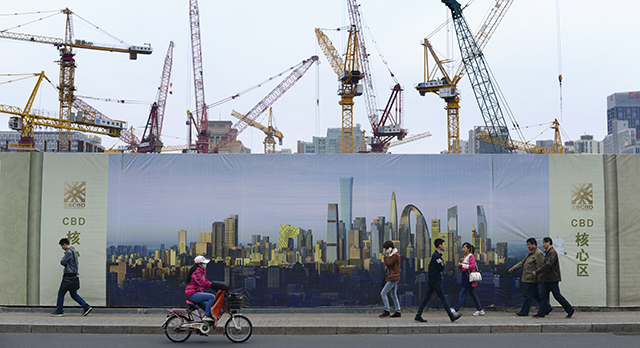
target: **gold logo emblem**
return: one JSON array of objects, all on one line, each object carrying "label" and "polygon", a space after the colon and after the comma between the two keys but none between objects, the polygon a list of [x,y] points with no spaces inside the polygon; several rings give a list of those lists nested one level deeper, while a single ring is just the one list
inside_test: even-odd
[{"label": "gold logo emblem", "polygon": [[582,211],[586,211],[593,210],[593,200],[594,202],[593,193],[593,183],[580,183],[578,184],[573,184],[571,198],[572,210]]},{"label": "gold logo emblem", "polygon": [[72,181],[68,182],[65,182],[64,193],[64,207],[71,209],[84,208],[86,201],[86,181]]}]

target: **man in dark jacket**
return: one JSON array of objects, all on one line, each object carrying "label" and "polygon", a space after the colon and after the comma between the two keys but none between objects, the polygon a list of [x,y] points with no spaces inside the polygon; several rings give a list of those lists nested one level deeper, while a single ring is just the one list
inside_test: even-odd
[{"label": "man in dark jacket", "polygon": [[538,313],[532,317],[541,318],[550,312],[551,306],[548,302],[549,298],[549,292],[553,293],[554,298],[560,303],[567,314],[565,318],[571,318],[575,311],[575,310],[565,298],[561,295],[558,284],[561,280],[561,276],[558,255],[552,245],[554,243],[550,237],[545,237],[543,240],[543,247],[545,248],[546,252],[543,265],[535,271],[533,272],[533,276],[542,275],[542,301]]},{"label": "man in dark jacket", "polygon": [[78,257],[76,251],[70,244],[69,240],[66,238],[62,238],[59,242],[60,246],[64,251],[64,255],[59,263],[64,267],[63,280],[60,285],[57,298],[57,306],[55,311],[50,315],[54,317],[63,317],[63,312],[64,298],[67,291],[70,293],[71,298],[84,308],[82,315],[85,316],[91,312],[92,307],[83,300],[77,293],[77,288],[69,288],[69,285],[65,283],[65,279],[70,279],[75,278],[77,281],[78,271]]},{"label": "man in dark jacket", "polygon": [[521,282],[527,285],[526,286],[524,294],[525,300],[521,309],[516,315],[521,316],[528,316],[532,301],[534,299],[540,304],[542,303],[539,290],[540,276],[534,276],[533,274],[535,271],[543,266],[544,256],[542,252],[537,246],[537,242],[535,238],[529,238],[526,242],[529,251],[523,260],[511,267],[508,271],[511,273],[522,268]]},{"label": "man in dark jacket", "polygon": [[434,291],[435,291],[440,299],[445,310],[448,314],[452,323],[462,316],[461,314],[452,312],[444,293],[441,283],[442,277],[441,273],[444,269],[444,262],[442,259],[442,253],[445,249],[444,240],[439,238],[434,241],[435,250],[431,258],[428,268],[428,284],[425,296],[419,307],[414,320],[421,322],[426,322],[428,321],[422,318],[422,314]]}]

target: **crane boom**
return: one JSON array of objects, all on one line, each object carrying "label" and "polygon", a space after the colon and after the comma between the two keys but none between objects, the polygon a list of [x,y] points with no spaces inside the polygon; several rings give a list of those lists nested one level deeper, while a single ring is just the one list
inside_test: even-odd
[{"label": "crane boom", "polygon": [[221,139],[214,147],[213,152],[218,153],[219,149],[226,146],[249,125],[249,121],[253,121],[268,108],[298,81],[308,70],[314,62],[318,61],[319,57],[315,55],[301,62],[297,68],[292,71],[287,77],[245,115],[246,116],[234,124],[228,132],[223,135]]},{"label": "crane boom", "polygon": [[462,13],[461,6],[456,0],[441,0],[451,11],[463,63],[469,74],[472,88],[477,101],[486,126],[496,153],[504,153],[513,149],[513,145],[493,83],[489,75],[489,71],[483,54],[470,30],[465,18]]},{"label": "crane boom", "polygon": [[208,153],[208,124],[207,107],[205,101],[204,89],[203,68],[200,30],[199,9],[197,0],[190,0],[190,26],[193,66],[195,100],[196,106],[195,121],[195,125],[197,133],[197,139],[196,143],[197,153]]},{"label": "crane boom", "polygon": [[19,147],[23,149],[34,149],[33,128],[36,126],[50,127],[67,130],[75,130],[108,135],[114,137],[119,137],[121,133],[123,122],[110,120],[96,119],[90,120],[86,118],[78,119],[65,119],[55,118],[38,115],[31,113],[31,108],[35,99],[35,97],[43,79],[50,81],[43,72],[35,74],[38,78],[36,84],[24,108],[0,104],[0,112],[16,115],[20,117],[12,117],[9,122],[10,128],[21,132],[21,138],[19,142]]},{"label": "crane boom", "polygon": [[[495,3],[491,9],[489,14],[484,22],[476,34],[475,39],[479,49],[483,50],[486,45],[493,34],[504,17],[514,0],[495,0]],[[453,84],[457,85],[458,81],[465,75],[465,64],[460,64],[454,76]]]},{"label": "crane boom", "polygon": [[247,120],[245,116],[238,112],[232,109],[231,115],[235,117],[248,123],[249,125],[261,130],[266,136],[264,142],[264,149],[265,153],[275,153],[275,141],[272,137],[277,137],[279,140],[279,144],[282,145],[283,138],[283,134],[275,128],[272,124],[272,110],[270,107],[269,111],[269,115],[268,126],[264,126],[256,121],[251,120]]},{"label": "crane boom", "polygon": [[140,145],[137,152],[140,153],[154,152],[159,153],[163,145],[161,139],[163,121],[171,75],[174,43],[171,41],[165,58],[163,68],[160,84],[156,98],[156,100],[151,107],[150,114],[147,121]]},{"label": "crane boom", "polygon": [[321,29],[317,28],[316,27],[315,31],[318,43],[325,56],[329,62],[332,68],[336,74],[338,76],[343,73],[344,66],[344,62],[338,51],[335,48],[331,41],[324,33]]},{"label": "crane boom", "polygon": [[[534,154],[564,154],[564,148],[561,137],[559,123],[556,118],[552,123],[550,128],[554,129],[554,146],[553,148],[537,145],[532,144],[512,139],[513,150],[518,150],[523,151]],[[494,144],[494,139],[493,141],[488,132],[484,131],[479,131],[476,135],[476,139],[485,142]]]},{"label": "crane boom", "polygon": [[369,57],[366,49],[364,32],[363,28],[358,4],[356,0],[347,0],[348,9],[351,25],[354,25],[358,33],[357,37],[358,47],[358,54],[360,63],[361,77],[363,81],[364,89],[365,102],[368,118],[372,126],[378,124],[378,108],[369,62]]},{"label": "crane boom", "polygon": [[[85,118],[91,121],[95,121],[96,118],[107,120],[113,120],[79,98],[75,98],[73,102],[72,107],[78,111],[83,111]],[[140,140],[129,130],[125,128],[123,128],[119,136],[119,139],[130,146],[130,147],[135,148],[140,144]]]}]

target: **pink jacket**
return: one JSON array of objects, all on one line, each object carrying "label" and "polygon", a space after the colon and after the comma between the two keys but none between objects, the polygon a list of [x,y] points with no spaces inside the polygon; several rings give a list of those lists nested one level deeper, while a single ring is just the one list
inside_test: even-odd
[{"label": "pink jacket", "polygon": [[[466,258],[462,260],[462,265],[458,266],[462,271],[464,271],[468,272],[467,274],[467,278],[471,272],[475,272],[476,270],[476,262],[475,258],[473,254],[469,254],[468,261]],[[477,282],[471,282],[473,288],[477,286]],[[464,277],[464,272],[463,275]]]},{"label": "pink jacket", "polygon": [[211,282],[205,278],[206,270],[198,266],[192,275],[190,281],[186,284],[185,291],[185,297],[187,300],[196,293],[201,292],[203,289],[211,287]]}]

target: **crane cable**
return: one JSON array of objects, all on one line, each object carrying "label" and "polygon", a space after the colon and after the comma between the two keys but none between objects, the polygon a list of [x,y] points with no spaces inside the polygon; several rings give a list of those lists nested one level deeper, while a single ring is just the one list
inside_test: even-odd
[{"label": "crane cable", "polygon": [[560,14],[560,0],[556,0],[556,8],[557,40],[558,62],[558,78],[559,82],[560,104],[560,117],[562,122],[563,110],[563,105],[562,82],[562,65],[561,42],[561,37]]},{"label": "crane cable", "polygon": [[0,31],[0,32],[4,32],[28,25],[56,15],[62,12],[58,11],[60,10],[56,11],[52,11],[34,12],[22,13],[4,14],[0,14],[0,16],[21,15],[26,14],[43,13],[54,12],[53,14],[47,15],[49,16],[39,18],[16,26],[1,30]]}]

